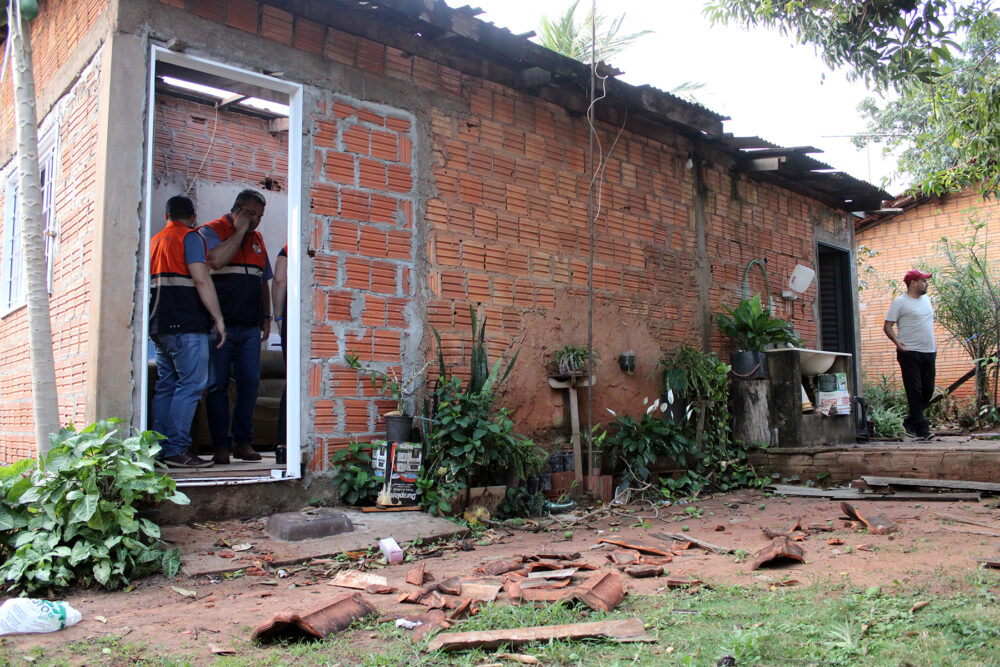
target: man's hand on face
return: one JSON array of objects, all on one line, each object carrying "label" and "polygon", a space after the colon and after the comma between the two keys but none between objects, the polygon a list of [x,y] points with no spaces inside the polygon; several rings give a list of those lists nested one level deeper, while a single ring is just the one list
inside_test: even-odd
[{"label": "man's hand on face", "polygon": [[233,217],[233,223],[237,232],[244,233],[252,229],[255,221],[255,217],[252,212],[248,211],[245,207],[241,207],[234,212]]}]

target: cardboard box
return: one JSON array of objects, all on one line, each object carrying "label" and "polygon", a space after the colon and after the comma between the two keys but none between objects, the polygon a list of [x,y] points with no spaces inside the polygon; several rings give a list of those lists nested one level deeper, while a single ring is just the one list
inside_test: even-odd
[{"label": "cardboard box", "polygon": [[406,443],[398,442],[390,444],[384,441],[373,441],[372,446],[372,464],[375,475],[383,480],[383,486],[375,503],[380,506],[412,506],[417,504],[419,492],[416,485],[416,480],[422,465],[423,452],[421,443]]}]

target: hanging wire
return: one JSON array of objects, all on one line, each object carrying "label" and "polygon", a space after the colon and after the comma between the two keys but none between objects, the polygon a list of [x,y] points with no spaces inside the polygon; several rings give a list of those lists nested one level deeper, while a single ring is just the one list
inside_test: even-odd
[{"label": "hanging wire", "polygon": [[587,449],[587,462],[588,472],[593,470],[593,448],[592,435],[593,395],[591,378],[593,374],[593,287],[594,251],[595,191],[594,182],[597,177],[594,161],[596,133],[594,122],[594,111],[597,75],[596,70],[596,0],[592,0],[591,19],[591,47],[590,102],[587,113],[589,128],[589,165],[591,172],[591,182],[588,193],[589,258],[588,265],[588,371],[587,394],[587,429],[586,433]]}]

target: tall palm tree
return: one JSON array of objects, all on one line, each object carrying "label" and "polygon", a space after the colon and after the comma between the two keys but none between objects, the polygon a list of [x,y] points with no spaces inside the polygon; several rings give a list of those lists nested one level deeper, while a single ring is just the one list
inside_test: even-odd
[{"label": "tall palm tree", "polygon": [[49,435],[60,429],[48,294],[47,267],[44,243],[44,221],[38,149],[34,78],[28,21],[39,12],[34,0],[9,0],[7,4],[8,44],[11,58],[15,99],[15,114],[18,150],[18,227],[20,231],[25,272],[35,434],[39,458],[50,450]]},{"label": "tall palm tree", "polygon": [[575,16],[580,0],[575,0],[563,15],[552,21],[545,15],[541,16],[538,38],[542,45],[565,56],[584,62],[590,62],[592,49],[592,30],[591,21],[595,24],[592,29],[596,34],[594,45],[595,58],[597,62],[604,61],[628,47],[638,39],[653,31],[645,30],[625,35],[619,35],[625,15],[624,12],[609,22],[607,17],[591,12],[578,24]]}]

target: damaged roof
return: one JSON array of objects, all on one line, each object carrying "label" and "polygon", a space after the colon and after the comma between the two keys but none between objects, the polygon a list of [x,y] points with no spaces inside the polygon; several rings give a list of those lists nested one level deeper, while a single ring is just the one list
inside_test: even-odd
[{"label": "damaged roof", "polygon": [[[531,34],[519,35],[476,18],[483,11],[469,6],[451,8],[441,0],[272,0],[272,4],[344,31],[424,57],[457,70],[505,85],[557,104],[572,114],[584,115],[590,103],[591,66],[552,51],[529,40]],[[653,138],[666,138],[671,131],[730,155],[736,160],[737,168],[759,179],[815,199],[831,207],[854,212],[880,209],[889,193],[807,156],[821,151],[812,147],[782,147],[756,137],[735,137],[722,131],[725,117],[705,107],[647,85],[634,86],[614,78],[620,72],[600,62],[598,70],[605,78],[606,97],[594,108],[597,119],[620,126],[627,122],[631,130]]]}]

